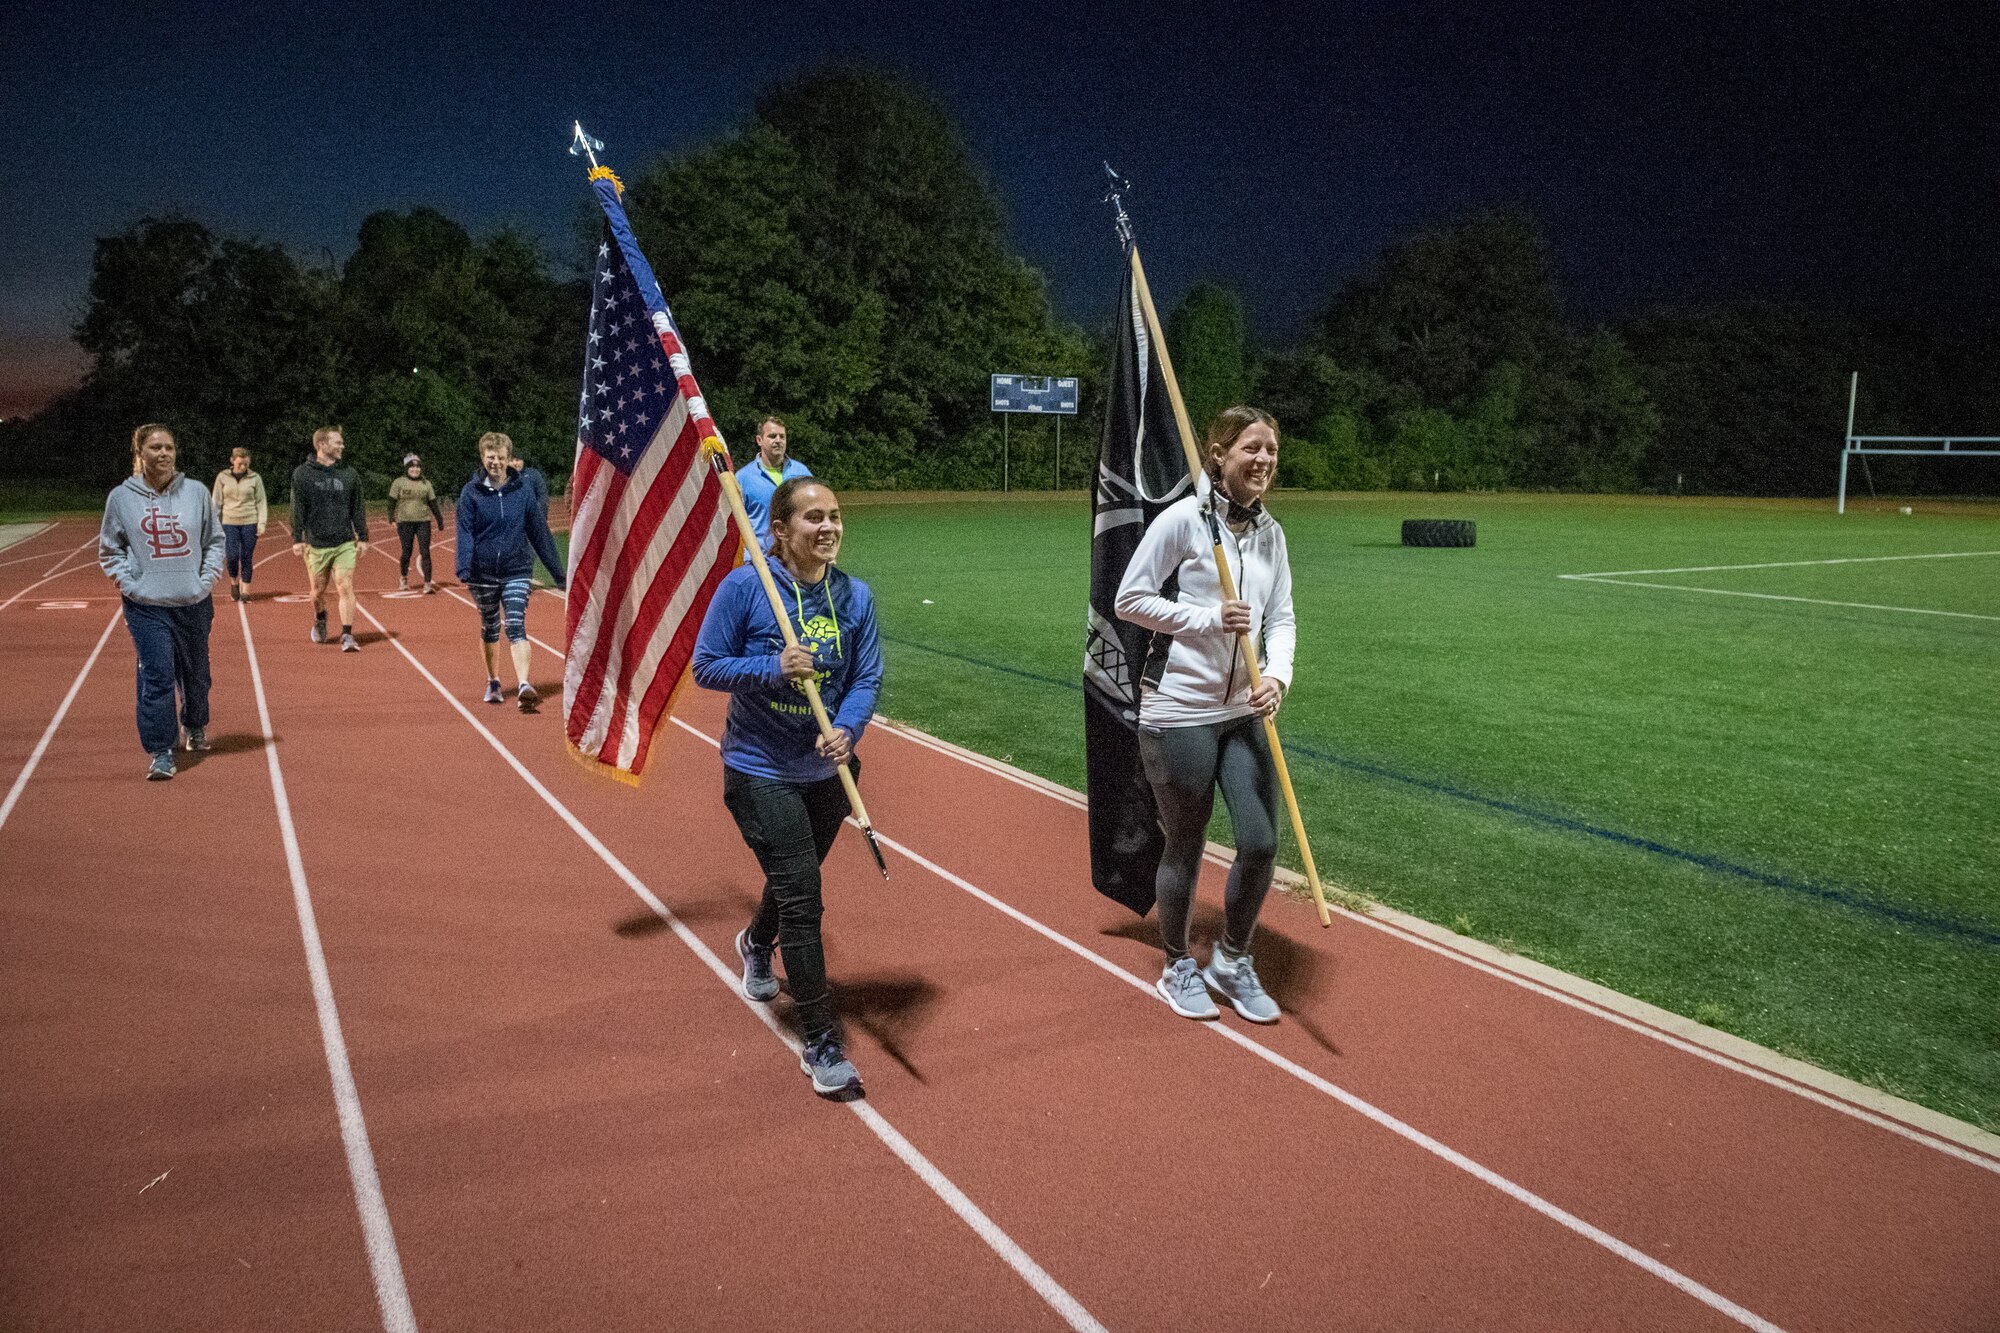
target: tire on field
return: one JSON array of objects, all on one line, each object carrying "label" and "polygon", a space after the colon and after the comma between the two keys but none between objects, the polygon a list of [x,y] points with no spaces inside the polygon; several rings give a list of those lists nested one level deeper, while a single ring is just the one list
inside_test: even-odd
[{"label": "tire on field", "polygon": [[1404,521],[1400,532],[1403,546],[1439,548],[1469,548],[1475,546],[1475,523],[1469,520],[1421,519]]}]

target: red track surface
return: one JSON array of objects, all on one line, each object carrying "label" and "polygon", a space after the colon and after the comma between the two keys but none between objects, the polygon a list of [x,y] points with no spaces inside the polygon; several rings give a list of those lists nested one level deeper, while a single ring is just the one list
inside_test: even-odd
[{"label": "red track surface", "polygon": [[[758,877],[719,800],[716,698],[696,693],[637,794],[585,774],[562,755],[559,718],[479,705],[475,612],[452,597],[383,598],[391,563],[369,555],[361,655],[309,644],[301,604],[217,605],[211,753],[168,784],[147,784],[133,726],[130,639],[116,626],[0,829],[0,1132],[0,1324],[9,1329],[1059,1328],[1201,1326],[1402,1329],[1993,1329],[2000,1326],[2000,1161],[1897,1134],[1395,937],[1273,899],[1258,958],[1287,1018],[1274,1028],[1186,1023],[1113,968],[1148,982],[1158,969],[1154,931],[1088,891],[1080,810],[882,729],[863,743],[876,826],[959,883],[894,850],[885,884],[850,834],[828,862],[828,955],[869,1099],[850,1108],[816,1100],[780,1040],[640,896],[649,891],[711,955],[728,963]],[[14,785],[117,607],[87,554],[0,613],[0,783]],[[257,653],[302,870],[362,1114],[344,1143],[251,676],[245,623]],[[0,602],[36,583],[89,533],[73,522],[4,553]],[[355,1181],[372,1157],[392,1235],[368,1249]],[[259,575],[261,599],[304,582],[286,555]],[[559,603],[538,599],[529,630],[553,640]],[[537,650],[549,695],[560,666]]]}]

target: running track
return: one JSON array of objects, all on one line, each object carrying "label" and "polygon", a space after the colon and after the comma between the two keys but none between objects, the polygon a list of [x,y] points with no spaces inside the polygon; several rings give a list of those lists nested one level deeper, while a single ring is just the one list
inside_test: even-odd
[{"label": "running track", "polygon": [[[480,705],[474,611],[451,596],[394,598],[392,562],[366,556],[362,654],[310,645],[302,605],[217,603],[211,753],[168,784],[145,784],[131,717],[132,650],[76,521],[0,552],[0,784],[0,914],[1,1326],[11,1329],[1161,1328],[1173,1325],[1361,1329],[1992,1329],[2000,1326],[2000,1161],[1987,1137],[1942,1138],[1772,1075],[1753,1076],[1404,936],[1273,898],[1258,955],[1287,1020],[1271,1029],[1177,1020],[1143,986],[1158,970],[1152,931],[1087,890],[1082,812],[1071,802],[882,727],[863,744],[870,809],[892,845],[886,884],[849,834],[828,862],[829,956],[869,1098],[846,1106],[816,1100],[772,1027],[724,981],[758,878],[719,801],[718,699],[696,692],[637,794],[582,773],[561,753],[558,718]],[[261,598],[302,585],[302,570],[282,553],[259,576]],[[530,631],[553,642],[560,605],[540,598]],[[539,674],[555,694],[559,663],[538,648]]]}]

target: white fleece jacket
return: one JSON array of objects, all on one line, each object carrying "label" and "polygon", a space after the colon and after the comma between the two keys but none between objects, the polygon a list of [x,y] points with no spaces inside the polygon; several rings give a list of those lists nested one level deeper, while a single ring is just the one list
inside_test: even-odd
[{"label": "white fleece jacket", "polygon": [[[1145,533],[1124,574],[1115,602],[1119,617],[1156,633],[1142,672],[1140,722],[1165,727],[1229,721],[1249,714],[1249,675],[1237,636],[1221,629],[1221,591],[1209,531],[1198,496],[1187,496],[1162,512]],[[1290,688],[1296,638],[1287,547],[1282,529],[1267,511],[1261,512],[1240,538],[1222,525],[1223,548],[1241,600],[1251,604],[1251,642],[1261,644],[1260,670]]]}]

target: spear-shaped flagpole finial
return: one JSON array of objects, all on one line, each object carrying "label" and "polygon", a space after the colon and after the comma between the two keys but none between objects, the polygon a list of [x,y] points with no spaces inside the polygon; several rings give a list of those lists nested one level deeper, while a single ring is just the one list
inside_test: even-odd
[{"label": "spear-shaped flagpole finial", "polygon": [[604,149],[604,143],[583,131],[580,121],[573,121],[573,138],[568,151],[571,156],[584,156],[588,159],[593,170],[597,169],[599,165],[594,152]]},{"label": "spear-shaped flagpole finial", "polygon": [[1115,210],[1114,227],[1122,245],[1129,250],[1134,239],[1130,220],[1122,201],[1122,194],[1131,190],[1131,184],[1106,161],[1102,164],[1109,183],[1103,202],[1112,204]]}]

